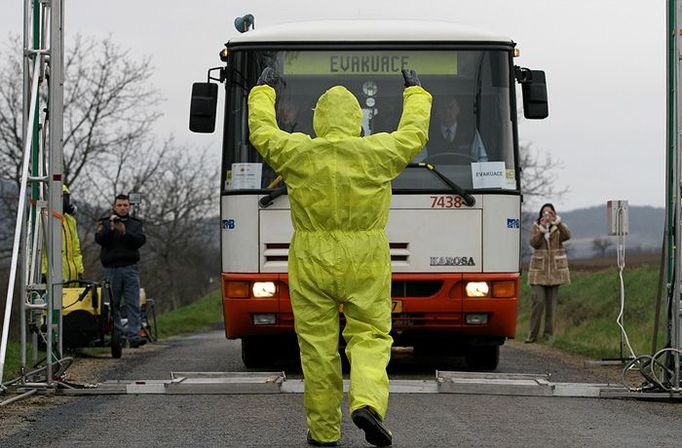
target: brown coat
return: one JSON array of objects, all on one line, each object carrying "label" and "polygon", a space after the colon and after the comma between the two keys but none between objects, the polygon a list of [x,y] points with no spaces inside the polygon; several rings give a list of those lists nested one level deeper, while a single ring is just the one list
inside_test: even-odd
[{"label": "brown coat", "polygon": [[570,232],[566,226],[561,221],[558,216],[556,221],[551,224],[548,229],[536,222],[532,226],[530,234],[530,245],[535,249],[530,262],[528,280],[530,285],[542,285],[546,286],[570,284],[570,276],[566,252],[563,246],[563,242],[571,238]]}]

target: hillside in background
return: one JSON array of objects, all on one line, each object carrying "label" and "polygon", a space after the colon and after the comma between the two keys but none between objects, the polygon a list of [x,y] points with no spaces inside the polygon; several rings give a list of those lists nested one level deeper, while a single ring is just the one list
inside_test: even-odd
[{"label": "hillside in background", "polygon": [[[573,236],[567,245],[571,258],[589,258],[598,254],[593,247],[593,241],[597,238],[608,238],[612,243],[606,254],[615,252],[616,237],[607,237],[607,207],[604,205],[570,211],[560,212],[562,219],[568,226]],[[662,245],[665,217],[665,209],[646,206],[629,206],[629,235],[625,238],[626,252],[659,252]]]}]

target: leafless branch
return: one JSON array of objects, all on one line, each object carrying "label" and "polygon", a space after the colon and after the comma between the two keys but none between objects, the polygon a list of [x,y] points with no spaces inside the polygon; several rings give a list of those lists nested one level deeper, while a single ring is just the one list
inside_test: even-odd
[{"label": "leafless branch", "polygon": [[564,194],[568,192],[568,187],[561,188],[557,180],[558,176],[557,172],[561,167],[561,163],[553,158],[549,155],[533,148],[532,144],[520,145],[520,159],[522,191],[527,204],[531,205],[539,200],[543,202],[554,201],[558,201]]}]

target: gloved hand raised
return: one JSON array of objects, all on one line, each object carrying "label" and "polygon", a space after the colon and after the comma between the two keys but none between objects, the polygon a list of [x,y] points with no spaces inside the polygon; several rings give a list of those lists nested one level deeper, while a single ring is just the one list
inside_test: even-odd
[{"label": "gloved hand raised", "polygon": [[257,81],[256,85],[267,85],[274,88],[278,81],[279,77],[275,70],[271,67],[267,67],[263,69],[263,70],[260,76]]},{"label": "gloved hand raised", "polygon": [[421,84],[415,70],[409,69],[402,69],[402,73],[404,78],[404,83],[405,87],[417,86],[421,86]]}]

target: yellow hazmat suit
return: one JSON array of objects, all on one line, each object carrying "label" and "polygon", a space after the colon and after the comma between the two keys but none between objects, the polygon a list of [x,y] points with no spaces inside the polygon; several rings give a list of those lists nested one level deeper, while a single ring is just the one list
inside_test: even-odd
[{"label": "yellow hazmat suit", "polygon": [[[75,217],[70,214],[64,213],[60,219],[62,223],[62,258],[63,280],[65,282],[77,280],[79,275],[83,275],[84,269],[82,255],[77,229],[77,222]],[[42,259],[42,273],[47,274],[47,259],[45,250],[44,248]]]},{"label": "yellow hazmat suit", "polygon": [[288,133],[278,129],[275,112],[276,91],[268,85],[253,87],[249,97],[249,118],[250,140],[269,165],[282,176],[287,185],[294,231],[289,251],[289,287],[305,382],[304,398],[308,427],[313,438],[322,443],[340,439],[342,388],[341,362],[338,352],[339,322],[339,304],[343,304],[346,325],[343,334],[347,343],[346,352],[351,365],[350,412],[369,405],[382,419],[387,411],[388,394],[388,377],[386,371],[391,349],[391,280],[389,244],[385,232],[391,197],[391,183],[427,142],[432,96],[419,86],[405,88],[403,114],[396,132],[360,137],[362,114],[357,98],[343,86],[332,87],[320,97],[315,108],[313,123],[317,139],[301,133]]}]

